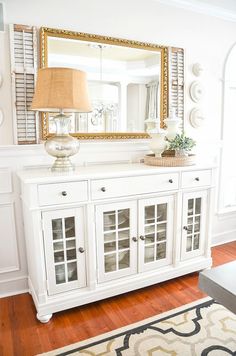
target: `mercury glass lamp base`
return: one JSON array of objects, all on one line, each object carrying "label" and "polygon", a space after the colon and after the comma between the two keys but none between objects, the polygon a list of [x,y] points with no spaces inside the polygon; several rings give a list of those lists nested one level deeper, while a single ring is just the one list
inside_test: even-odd
[{"label": "mercury glass lamp base", "polygon": [[72,163],[68,157],[58,157],[55,161],[52,167],[51,166],[51,171],[54,172],[71,172],[75,170],[75,166]]},{"label": "mercury glass lamp base", "polygon": [[69,130],[70,118],[66,115],[61,113],[54,117],[54,122],[56,126],[56,131],[55,135],[47,139],[45,143],[45,148],[48,154],[56,158],[56,160],[51,168],[51,172],[70,172],[74,170],[74,166],[71,162],[69,158],[70,156],[74,155],[78,152],[79,148],[79,144],[78,140],[71,136],[70,137]]}]

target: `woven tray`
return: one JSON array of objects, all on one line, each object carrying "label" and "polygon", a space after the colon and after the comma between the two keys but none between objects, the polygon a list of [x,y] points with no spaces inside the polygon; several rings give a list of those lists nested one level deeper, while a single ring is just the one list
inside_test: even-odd
[{"label": "woven tray", "polygon": [[196,164],[196,155],[181,156],[177,157],[173,156],[161,157],[155,157],[155,155],[153,154],[149,154],[144,156],[144,164],[154,166],[164,166],[168,167],[185,166],[190,166]]}]

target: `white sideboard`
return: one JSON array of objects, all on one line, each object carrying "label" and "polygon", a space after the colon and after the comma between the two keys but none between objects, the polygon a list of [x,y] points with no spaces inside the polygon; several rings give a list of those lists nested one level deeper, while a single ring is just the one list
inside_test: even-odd
[{"label": "white sideboard", "polygon": [[20,178],[29,275],[29,286],[37,311],[37,318],[42,322],[46,322],[51,318],[52,313],[137,289],[211,266],[210,238],[213,192],[215,181],[214,167],[208,166],[176,167],[153,167],[140,164],[117,164],[113,165],[99,165],[78,168],[75,172],[67,174],[52,173],[45,169],[27,169],[18,173]]}]

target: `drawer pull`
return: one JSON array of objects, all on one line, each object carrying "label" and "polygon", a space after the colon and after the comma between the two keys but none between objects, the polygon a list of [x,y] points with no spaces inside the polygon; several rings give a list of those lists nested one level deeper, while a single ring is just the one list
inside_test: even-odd
[{"label": "drawer pull", "polygon": [[169,179],[169,183],[173,183],[173,179]]},{"label": "drawer pull", "polygon": [[195,181],[200,181],[200,179],[201,178],[197,177],[196,176]]},{"label": "drawer pull", "polygon": [[62,193],[62,196],[67,196],[67,192],[66,191],[62,191],[61,195]]},{"label": "drawer pull", "polygon": [[102,192],[105,192],[106,190],[105,186],[104,188],[103,186],[101,189]]},{"label": "drawer pull", "polygon": [[79,247],[78,250],[80,253],[84,253],[85,251],[83,247]]},{"label": "drawer pull", "polygon": [[135,243],[136,242],[138,241],[137,237],[132,237],[132,239]]},{"label": "drawer pull", "polygon": [[145,240],[145,236],[141,235],[140,238],[143,242]]}]

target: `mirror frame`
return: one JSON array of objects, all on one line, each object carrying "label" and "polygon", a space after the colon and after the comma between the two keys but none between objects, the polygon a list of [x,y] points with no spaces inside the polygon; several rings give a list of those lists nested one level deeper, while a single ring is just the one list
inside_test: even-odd
[{"label": "mirror frame", "polygon": [[[161,86],[160,105],[161,127],[165,126],[163,119],[167,118],[168,112],[168,67],[169,63],[168,58],[168,47],[150,43],[140,42],[132,40],[123,39],[106,36],[85,33],[66,30],[42,27],[40,29],[40,67],[43,68],[48,66],[48,37],[57,37],[103,43],[113,45],[156,51],[160,52],[161,58]],[[80,139],[143,139],[150,138],[149,134],[145,132],[109,132],[105,133],[73,133],[71,135]],[[51,135],[48,131],[48,122],[47,117],[48,115],[43,113],[41,116],[42,118],[41,126],[42,130],[42,139],[44,140]]]}]

